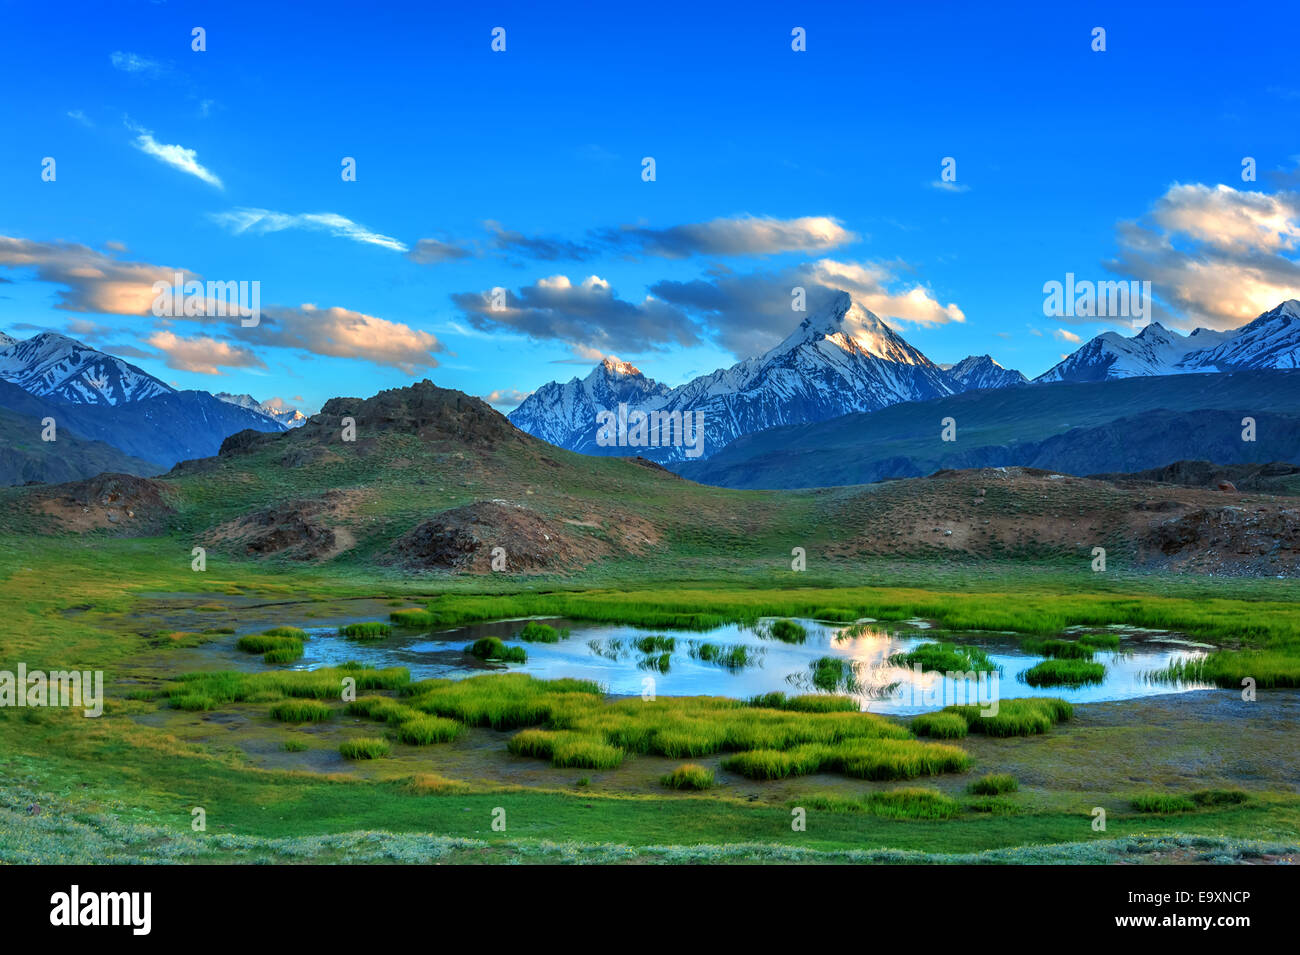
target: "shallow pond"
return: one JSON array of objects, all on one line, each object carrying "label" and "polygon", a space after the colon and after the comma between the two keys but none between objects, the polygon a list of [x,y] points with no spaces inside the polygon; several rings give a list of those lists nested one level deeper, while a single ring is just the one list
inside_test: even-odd
[{"label": "shallow pond", "polygon": [[[916,713],[958,702],[976,702],[975,684],[890,663],[890,657],[928,641],[940,640],[980,648],[998,669],[981,691],[999,697],[1056,696],[1075,702],[1117,700],[1209,688],[1209,684],[1157,682],[1148,676],[1176,661],[1201,657],[1210,647],[1156,632],[1110,628],[1121,639],[1118,651],[1097,650],[1094,659],[1106,668],[1103,682],[1077,687],[1027,685],[1019,675],[1044,658],[1025,652],[1017,637],[1008,634],[932,632],[924,622],[861,624],[846,635],[846,626],[801,619],[807,638],[798,644],[773,638],[768,621],[755,626],[734,625],[689,632],[549,619],[544,622],[571,632],[557,643],[525,642],[514,638],[524,621],[499,621],[428,633],[399,632],[379,641],[358,641],[340,637],[336,629],[300,623],[310,635],[303,658],[291,667],[311,669],[354,660],[380,667],[407,666],[414,678],[459,677],[494,671],[524,672],[542,678],[570,677],[595,680],[615,695],[642,695],[651,678],[655,695],[720,695],[741,698],[776,691],[792,694],[817,691],[813,678],[815,661],[831,657],[830,671],[845,676],[836,691],[849,693],[874,713]],[[464,652],[464,647],[487,635],[527,650],[527,663],[487,665]],[[642,652],[636,643],[651,634],[674,638],[674,648]]]}]

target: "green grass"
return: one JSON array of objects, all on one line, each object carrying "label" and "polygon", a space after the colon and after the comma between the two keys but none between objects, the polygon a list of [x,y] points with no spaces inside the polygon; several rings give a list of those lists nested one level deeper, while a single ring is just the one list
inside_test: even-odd
[{"label": "green grass", "polygon": [[526,662],[527,652],[521,647],[509,647],[496,637],[483,637],[464,649],[466,652],[486,661],[497,661],[521,663]]},{"label": "green grass", "polygon": [[316,700],[306,699],[293,699],[274,704],[270,709],[270,715],[275,719],[286,722],[322,722],[331,718],[333,714],[332,708],[325,704]]},{"label": "green grass", "polygon": [[593,706],[603,701],[603,690],[596,683],[578,680],[537,680],[525,674],[493,674],[457,680],[427,680],[412,684],[408,690],[408,705],[417,710],[456,719],[470,726],[488,726],[499,730],[538,725],[571,712],[575,698]]},{"label": "green grass", "polygon": [[1073,705],[1058,698],[1043,697],[1039,698],[1033,697],[999,701],[996,714],[984,716],[980,705],[958,705],[946,707],[941,713],[954,713],[966,721],[969,732],[998,737],[1035,735],[1048,732],[1056,722],[1069,720],[1073,714]]},{"label": "green grass", "polygon": [[638,664],[638,668],[646,670],[650,670],[662,673],[666,673],[670,671],[671,667],[671,653],[666,652],[661,654],[644,657]]},{"label": "green grass", "polygon": [[1087,645],[1095,649],[1115,650],[1119,648],[1121,640],[1119,634],[1103,633],[1080,634],[1077,639],[1079,643]]},{"label": "green grass", "polygon": [[852,662],[838,657],[826,656],[813,661],[809,666],[812,684],[820,690],[830,693],[840,690],[853,690],[857,688],[856,674]]},{"label": "green grass", "polygon": [[1025,641],[1021,647],[1027,652],[1058,659],[1069,659],[1092,660],[1096,647],[1083,639],[1079,641],[1056,639],[1038,641]]},{"label": "green grass", "polygon": [[807,635],[806,627],[796,621],[784,618],[773,621],[768,632],[771,637],[787,643],[801,643],[805,642]]},{"label": "green grass", "polygon": [[1249,798],[1248,794],[1241,790],[1202,790],[1191,793],[1191,797],[1198,807],[1213,807],[1237,805],[1247,802]]},{"label": "green grass", "polygon": [[308,638],[308,634],[302,629],[292,626],[277,626],[264,632],[269,636],[294,639],[302,642]]},{"label": "green grass", "polygon": [[345,704],[345,711],[350,715],[367,717],[374,720],[395,723],[401,723],[421,715],[418,711],[390,697],[371,695],[360,697]]},{"label": "green grass", "polygon": [[263,661],[268,664],[279,665],[290,663],[302,657],[304,652],[301,643],[295,645],[267,651],[263,656]]},{"label": "green grass", "polygon": [[694,659],[704,662],[712,663],[730,670],[741,670],[755,663],[760,654],[743,644],[722,645],[704,641],[691,641],[689,655]]},{"label": "green grass", "polygon": [[558,629],[552,626],[534,621],[528,621],[520,630],[515,633],[514,638],[529,642],[556,643],[570,635],[570,631],[566,629]]},{"label": "green grass", "polygon": [[919,787],[907,787],[868,794],[863,803],[870,814],[892,819],[947,820],[961,813],[960,804],[951,797],[932,789]]},{"label": "green grass", "polygon": [[[834,709],[829,711],[778,710],[715,697],[661,698],[650,704],[639,699],[607,701],[597,685],[575,680],[539,681],[523,674],[504,674],[456,680],[430,680],[410,685],[406,701],[412,708],[476,726],[528,729],[513,736],[507,748],[516,755],[550,759],[554,765],[599,769],[619,765],[627,754],[646,753],[687,760],[724,752],[740,753],[737,771],[759,778],[781,778],[825,769],[867,779],[890,779],[966,768],[970,757],[954,747],[919,742],[896,723],[871,714]],[[786,768],[768,771],[755,753],[775,752],[774,760]]]},{"label": "green grass", "polygon": [[1164,814],[1193,811],[1196,807],[1195,802],[1188,796],[1175,795],[1158,793],[1145,793],[1134,797],[1130,802],[1131,807],[1135,812],[1155,814]]},{"label": "green grass", "polygon": [[919,736],[941,739],[957,739],[966,737],[969,731],[968,722],[962,715],[952,712],[941,711],[919,715],[911,720],[910,725],[912,732]]},{"label": "green grass", "polygon": [[377,622],[360,622],[346,625],[339,628],[340,635],[348,638],[364,640],[375,640],[390,636],[393,628],[389,623]]},{"label": "green grass", "polygon": [[380,738],[372,737],[363,737],[344,741],[339,747],[340,754],[347,759],[362,760],[378,759],[389,756],[390,750],[388,742]]},{"label": "green grass", "polygon": [[1020,676],[1028,685],[1036,687],[1053,686],[1079,686],[1104,682],[1106,670],[1104,665],[1090,660],[1070,659],[1048,659],[1037,664],[1022,672]]},{"label": "green grass", "polygon": [[955,672],[990,671],[998,669],[984,651],[976,647],[945,642],[929,642],[920,644],[911,650],[892,655],[889,661],[892,666],[909,667],[919,664],[923,671]]},{"label": "green grass", "polygon": [[967,785],[967,790],[971,795],[986,796],[995,796],[1017,791],[1019,787],[1017,779],[1012,774],[987,774]]},{"label": "green grass", "polygon": [[381,689],[394,690],[407,686],[411,680],[407,668],[376,669],[357,665],[305,671],[277,671],[254,674],[236,671],[186,673],[167,691],[170,705],[179,709],[213,709],[223,704],[246,702],[272,702],[287,697],[323,700],[342,699],[347,681],[354,681],[357,690]]},{"label": "green grass", "polygon": [[414,745],[423,745],[455,741],[463,732],[466,727],[458,721],[434,716],[418,715],[398,725],[398,737],[401,742]]},{"label": "green grass", "polygon": [[635,639],[632,645],[640,652],[647,655],[666,652],[673,652],[676,648],[676,638],[656,634]]},{"label": "green grass", "polygon": [[687,763],[677,767],[671,772],[662,776],[659,780],[663,786],[676,790],[691,790],[700,791],[708,789],[715,785],[715,777],[713,771],[696,764]]},{"label": "green grass", "polygon": [[746,701],[749,706],[800,712],[858,712],[861,708],[855,699],[848,696],[829,694],[806,694],[787,697],[783,692],[773,692],[753,697]]},{"label": "green grass", "polygon": [[625,753],[622,749],[593,739],[584,734],[533,729],[528,729],[515,734],[507,744],[508,751],[519,756],[549,759],[554,766],[562,768],[612,769],[622,764]]},{"label": "green grass", "polygon": [[724,768],[752,779],[772,780],[821,772],[838,772],[851,777],[880,781],[909,779],[924,775],[963,771],[970,766],[970,756],[963,750],[954,746],[906,740],[873,739],[849,741],[835,745],[809,744],[786,750],[754,750],[738,753],[723,759]]},{"label": "green grass", "polygon": [[1178,661],[1156,674],[1157,678],[1174,683],[1207,683],[1223,687],[1240,688],[1249,680],[1258,688],[1300,688],[1300,646],[1277,650],[1258,650],[1214,651],[1202,659]]},{"label": "green grass", "polygon": [[1168,814],[1194,811],[1198,809],[1229,807],[1243,804],[1249,800],[1248,794],[1240,790],[1201,790],[1186,794],[1144,793],[1133,797],[1129,803],[1136,812],[1154,814]]},{"label": "green grass", "polygon": [[241,637],[236,643],[236,649],[249,653],[255,653],[264,654],[272,651],[296,648],[301,656],[303,644],[302,638],[266,632],[262,634],[252,634]]},{"label": "green grass", "polygon": [[286,752],[302,752],[309,749],[308,745],[304,742],[290,739],[283,742],[280,748]]},{"label": "green grass", "polygon": [[435,615],[426,610],[415,608],[406,608],[391,612],[389,616],[390,620],[394,625],[408,629],[427,629],[433,626],[437,621]]},{"label": "green grass", "polygon": [[[827,818],[792,836],[784,806],[729,798],[628,798],[614,778],[654,785],[658,772],[641,772],[635,761],[616,773],[596,775],[589,791],[565,795],[522,787],[511,795],[511,847],[487,833],[485,821],[502,797],[474,783],[457,799],[411,795],[409,763],[442,755],[412,752],[348,781],[306,771],[295,760],[290,771],[252,767],[209,742],[212,727],[182,709],[222,709],[232,685],[206,680],[165,684],[160,696],[177,710],[157,713],[163,728],[120,716],[150,711],[153,701],[110,696],[111,719],[70,723],[54,712],[38,727],[0,712],[5,791],[25,776],[40,779],[39,798],[23,798],[9,821],[36,826],[53,822],[58,793],[75,800],[79,826],[100,804],[114,807],[100,843],[46,833],[28,844],[0,834],[4,861],[42,850],[50,855],[104,845],[118,858],[180,848],[173,839],[189,840],[188,819],[170,822],[174,806],[221,798],[223,849],[210,839],[195,851],[226,861],[289,858],[348,861],[333,845],[367,846],[386,830],[376,861],[446,858],[419,833],[444,832],[447,839],[486,839],[458,858],[529,860],[537,839],[571,846],[581,859],[633,850],[594,847],[592,843],[699,848],[662,849],[661,859],[776,861],[825,850],[893,862],[924,851],[928,861],[953,860],[959,853],[993,850],[1002,862],[1051,857],[1061,861],[1115,861],[1140,844],[1146,861],[1168,861],[1172,851],[1201,861],[1219,853],[1241,859],[1242,839],[1293,838],[1300,812],[1292,788],[1253,782],[1250,802],[1167,816],[1114,812],[1106,837],[1080,833],[1077,776],[1091,768],[1085,757],[1116,745],[1130,750],[1135,778],[1115,785],[1111,765],[1097,803],[1115,809],[1138,787],[1177,784],[1142,762],[1148,740],[1166,764],[1174,759],[1145,724],[1099,728],[1091,723],[1049,740],[970,745],[982,769],[1034,773],[1034,790],[1015,798],[1026,808],[1017,816],[971,811],[940,826],[921,820],[864,826],[862,818]],[[532,592],[480,598],[504,604],[568,603],[623,623],[622,608],[641,602],[653,630],[710,618],[734,622],[754,615],[812,617],[831,607],[883,620],[923,616],[946,628],[960,619],[1096,625],[1158,626],[1225,643],[1224,654],[1276,654],[1241,658],[1244,671],[1266,687],[1271,666],[1284,667],[1298,655],[1293,582],[1158,576],[1060,574],[1048,567],[981,564],[977,573],[954,565],[859,562],[795,589],[748,567],[704,561],[659,587],[653,568],[598,570],[570,578],[515,578],[505,585],[464,575],[438,578],[440,620],[457,614],[470,588],[509,586]],[[5,643],[12,655],[51,666],[76,660],[108,669],[125,689],[133,678],[155,681],[182,658],[149,637],[164,621],[135,625],[141,594],[187,591],[196,587],[273,601],[403,594],[405,604],[430,591],[429,579],[378,575],[345,559],[317,568],[273,561],[238,563],[233,576],[179,574],[170,568],[159,540],[95,538],[95,560],[82,555],[83,541],[53,537],[36,540],[9,538],[0,549],[0,594],[16,616]],[[581,731],[626,736],[635,746],[651,746],[657,723],[638,716],[611,711]],[[766,724],[747,727],[727,716],[722,748],[755,737],[786,731]],[[286,687],[254,681],[233,688],[275,702]],[[289,687],[311,698],[340,699],[338,680],[323,688]],[[546,784],[567,787],[573,776],[538,766],[533,770]],[[1235,746],[1215,723],[1206,725],[1206,746]],[[251,720],[274,748],[285,729]],[[1231,772],[1220,771],[1203,785],[1235,786]],[[816,782],[815,777],[781,787],[780,799]],[[485,750],[505,742],[484,732],[473,741]],[[120,839],[142,821],[161,830]],[[497,713],[519,712],[520,701],[503,699]],[[797,714],[750,706],[749,711],[782,718]],[[67,786],[68,778],[89,782],[87,795]],[[900,616],[872,612],[872,604],[897,610]],[[595,687],[592,708],[608,705]],[[560,718],[585,719],[561,705]],[[41,816],[24,811],[39,800]],[[166,629],[195,629],[179,620]],[[472,747],[456,745],[456,760]]]}]

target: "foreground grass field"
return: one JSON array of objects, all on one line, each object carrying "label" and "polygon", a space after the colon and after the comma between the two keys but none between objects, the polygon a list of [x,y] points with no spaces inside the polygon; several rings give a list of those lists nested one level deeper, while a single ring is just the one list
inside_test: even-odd
[{"label": "foreground grass field", "polygon": [[[122,858],[322,860],[591,861],[910,861],[916,858],[1108,862],[1127,853],[1169,860],[1287,856],[1300,840],[1295,691],[1298,664],[1294,585],[1287,581],[1230,582],[1087,576],[1009,565],[966,572],[929,565],[877,564],[799,583],[765,573],[703,568],[690,587],[647,587],[643,569],[611,567],[589,580],[454,577],[414,580],[348,567],[321,570],[245,565],[192,573],[185,552],[164,558],[159,541],[15,538],[0,547],[0,600],[6,611],[0,667],[104,669],[109,700],[99,720],[62,710],[0,709],[0,860]],[[851,715],[773,698],[757,708],[735,703],[675,703],[670,719],[644,719],[631,703],[604,703],[584,687],[581,705],[502,723],[455,685],[378,679],[349,709],[331,696],[238,691],[241,677],[181,679],[183,654],[209,640],[232,640],[242,606],[272,617],[298,600],[343,604],[359,597],[420,610],[439,624],[538,615],[633,622],[663,628],[763,616],[934,620],[940,628],[1011,630],[1037,640],[1076,625],[1127,624],[1177,630],[1218,643],[1216,680],[1235,690],[1079,708],[1070,720],[1001,736],[982,731],[965,713],[940,713],[933,732],[865,714],[860,741],[797,729],[837,725]],[[151,608],[159,594],[181,594],[211,626],[171,631]],[[971,782],[989,774],[1014,777],[1017,787],[968,793]],[[299,638],[289,631],[248,650],[251,663]],[[1253,675],[1262,691],[1256,707],[1240,701],[1237,674]],[[1195,801],[1197,791],[1244,789],[1243,802]],[[865,746],[856,763],[814,747]],[[664,784],[685,758],[695,765],[682,787]],[[206,833],[191,830],[194,809],[205,812]],[[1106,830],[1093,829],[1097,808],[1106,811]],[[796,809],[806,813],[805,829],[791,826]],[[286,609],[280,623],[302,622]]]}]

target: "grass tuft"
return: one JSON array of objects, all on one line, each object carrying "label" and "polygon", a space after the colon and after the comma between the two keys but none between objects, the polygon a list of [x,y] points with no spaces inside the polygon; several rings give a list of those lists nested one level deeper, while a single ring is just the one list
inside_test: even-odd
[{"label": "grass tuft", "polygon": [[464,725],[455,720],[426,715],[417,715],[398,725],[398,736],[401,742],[414,745],[424,745],[454,741],[464,732]]},{"label": "grass tuft", "polygon": [[349,638],[363,640],[376,640],[391,636],[392,626],[387,623],[372,621],[348,624],[339,628],[340,635]]},{"label": "grass tuft", "polygon": [[1027,684],[1034,687],[1055,686],[1065,686],[1074,687],[1091,684],[1104,682],[1106,670],[1104,665],[1090,660],[1072,659],[1047,659],[1020,673],[1020,678]]},{"label": "grass tuft", "polygon": [[483,637],[464,649],[466,652],[486,661],[497,661],[521,663],[526,662],[527,653],[522,647],[509,647],[496,637]]},{"label": "grass tuft", "polygon": [[518,639],[529,642],[555,643],[570,636],[570,632],[567,628],[560,629],[534,621],[528,621],[514,636]]},{"label": "grass tuft", "polygon": [[339,752],[344,758],[357,760],[382,758],[388,756],[390,752],[389,744],[383,739],[371,737],[363,737],[344,741],[339,747]]},{"label": "grass tuft", "polygon": [[329,706],[319,701],[307,699],[287,700],[273,705],[270,709],[270,715],[275,719],[286,722],[321,722],[330,719],[334,711]]},{"label": "grass tuft", "polygon": [[988,774],[978,779],[973,781],[968,785],[967,790],[971,795],[986,796],[995,796],[1017,791],[1019,787],[1015,777],[1009,774]]},{"label": "grass tuft", "polygon": [[665,787],[677,790],[694,790],[699,791],[708,789],[715,785],[715,779],[713,771],[696,764],[687,763],[678,767],[671,772],[661,777],[660,781]]}]

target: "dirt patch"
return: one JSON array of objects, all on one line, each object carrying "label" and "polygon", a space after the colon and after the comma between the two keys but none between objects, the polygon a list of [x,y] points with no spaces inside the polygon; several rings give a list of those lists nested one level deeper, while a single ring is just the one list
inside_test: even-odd
[{"label": "dirt patch", "polygon": [[958,551],[976,558],[1068,555],[1090,560],[1093,547],[1102,547],[1115,556],[1142,566],[1237,575],[1293,575],[1300,571],[1296,503],[1293,498],[1232,494],[1209,487],[1189,487],[1128,479],[1098,480],[1027,468],[944,470],[924,479],[908,479],[842,490],[834,514],[839,540],[831,549],[832,556],[881,555],[934,556]]},{"label": "dirt patch", "polygon": [[32,506],[36,511],[54,518],[61,529],[82,532],[109,528],[123,536],[146,536],[160,531],[174,510],[170,502],[172,489],[163,482],[120,473],[107,473],[82,481],[52,486],[34,492]]},{"label": "dirt patch", "polygon": [[610,546],[599,539],[579,536],[567,528],[570,522],[551,520],[522,505],[504,501],[481,501],[446,511],[419,525],[396,541],[386,556],[386,562],[413,569],[457,570],[487,573],[492,571],[492,551],[497,547],[504,549],[506,570],[510,572],[577,569],[609,554]]},{"label": "dirt patch", "polygon": [[1174,570],[1252,576],[1285,574],[1294,576],[1300,568],[1300,510],[1270,502],[1266,504],[1198,508],[1190,513],[1150,528],[1142,540],[1144,556],[1150,561]]},{"label": "dirt patch", "polygon": [[348,492],[334,490],[314,499],[289,501],[277,506],[264,509],[218,527],[209,535],[208,546],[236,548],[249,556],[283,556],[294,560],[311,561],[328,560],[355,545],[355,536],[338,522],[350,509],[353,495]]}]

